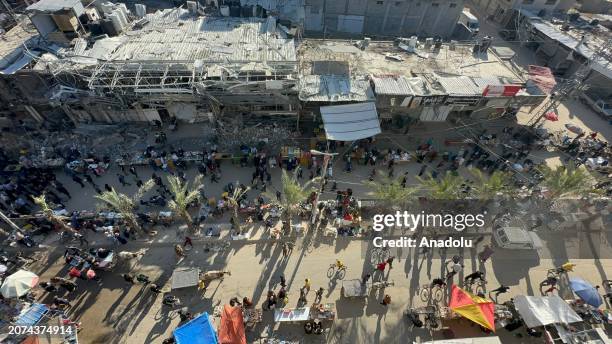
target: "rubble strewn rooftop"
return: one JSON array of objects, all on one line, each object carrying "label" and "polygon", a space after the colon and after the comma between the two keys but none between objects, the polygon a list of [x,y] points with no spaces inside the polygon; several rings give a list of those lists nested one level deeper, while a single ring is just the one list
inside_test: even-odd
[{"label": "rubble strewn rooftop", "polygon": [[[9,31],[1,35],[0,44],[0,70],[7,68],[20,59],[24,57],[24,53],[27,53],[30,43],[38,38],[38,33],[35,28],[31,25],[29,20],[24,20],[23,22],[10,29]],[[4,71],[1,73],[11,74],[5,71]]]},{"label": "rubble strewn rooftop", "polygon": [[[352,41],[306,40],[299,48],[298,54],[302,63],[301,71],[305,74],[313,73],[313,66],[319,61],[329,60],[344,61],[348,64],[351,75],[391,75],[412,77],[419,74],[438,73],[436,74],[461,75],[475,77],[489,76],[502,77],[521,82],[522,76],[513,71],[507,64],[489,50],[485,53],[476,54],[472,53],[472,45],[456,45],[442,44],[439,50],[430,49],[426,50],[421,46],[411,53],[403,50],[391,42],[372,42],[363,50],[354,47]],[[399,57],[401,61],[387,57],[390,55]]]},{"label": "rubble strewn rooftop", "polygon": [[255,18],[227,18],[205,17],[194,18],[186,9],[176,8],[147,15],[148,24],[140,29],[128,31],[120,36],[102,39],[96,42],[93,48],[84,51],[85,56],[112,61],[193,61],[198,60],[224,62],[253,61],[295,61],[295,48],[293,40],[281,37],[276,28],[276,21],[270,17],[266,20]]}]

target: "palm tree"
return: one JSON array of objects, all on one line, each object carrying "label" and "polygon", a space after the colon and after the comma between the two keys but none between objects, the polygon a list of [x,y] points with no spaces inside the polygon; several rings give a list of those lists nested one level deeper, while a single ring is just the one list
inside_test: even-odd
[{"label": "palm tree", "polygon": [[449,171],[441,178],[437,179],[431,177],[427,178],[423,178],[417,177],[420,183],[422,188],[426,193],[429,198],[439,200],[455,200],[464,198],[466,196],[463,192],[465,181],[462,177]]},{"label": "palm tree", "polygon": [[120,214],[129,227],[133,229],[136,232],[142,232],[142,228],[138,222],[135,212],[139,201],[144,195],[148,191],[155,185],[154,181],[150,179],[141,186],[137,192],[133,195],[131,197],[125,194],[117,192],[114,188],[110,191],[106,191],[99,195],[94,196],[99,200],[103,202],[103,206],[105,206]]},{"label": "palm tree", "polygon": [[515,191],[511,185],[511,177],[509,173],[502,171],[496,171],[488,177],[480,170],[472,167],[469,172],[476,178],[475,183],[472,188],[472,195],[481,200],[489,200],[500,196],[511,195]]},{"label": "palm tree", "polygon": [[578,167],[575,164],[571,163],[566,166],[559,166],[553,169],[547,166],[542,166],[542,172],[544,176],[542,183],[548,190],[548,194],[551,199],[570,198],[578,198],[590,193],[594,194],[597,193],[594,189],[594,177],[590,174],[588,172],[584,166]]},{"label": "palm tree", "polygon": [[188,211],[188,208],[191,203],[199,197],[199,191],[202,186],[202,176],[198,175],[190,186],[188,182],[183,182],[183,180],[176,176],[168,176],[169,190],[173,196],[173,198],[168,204],[169,208],[180,216],[187,225],[191,233],[195,233],[197,229],[194,225],[191,216]]},{"label": "palm tree", "polygon": [[[299,204],[307,199],[315,189],[314,184],[319,182],[322,178],[316,177],[302,185],[297,178],[297,169],[292,175],[283,169],[281,177],[281,195],[279,203],[284,209],[283,215],[290,229],[291,227],[291,221],[295,214],[295,210]],[[277,199],[275,195],[267,194],[272,199]]]},{"label": "palm tree", "polygon": [[53,210],[46,201],[46,196],[42,193],[39,197],[32,196],[34,203],[38,205],[41,209],[43,213],[47,220],[54,224],[55,226],[63,231],[74,231],[74,229],[67,225],[64,221],[62,217],[55,214]]},{"label": "palm tree", "polygon": [[249,187],[243,188],[237,184],[236,186],[231,194],[227,196],[227,201],[232,209],[232,219],[233,225],[237,232],[241,235],[241,226],[239,216],[240,201],[244,196],[251,188]]},{"label": "palm tree", "polygon": [[404,205],[419,191],[419,187],[404,187],[402,184],[403,177],[391,178],[380,172],[380,177],[378,180],[366,181],[365,184],[369,186],[373,190],[373,194],[376,199],[382,202],[384,208],[400,208]]}]

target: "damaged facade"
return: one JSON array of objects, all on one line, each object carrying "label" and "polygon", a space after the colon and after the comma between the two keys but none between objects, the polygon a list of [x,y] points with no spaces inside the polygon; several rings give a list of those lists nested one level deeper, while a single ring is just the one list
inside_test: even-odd
[{"label": "damaged facade", "polygon": [[[192,122],[209,120],[221,116],[242,116],[256,121],[263,116],[294,121],[319,121],[320,107],[370,102],[375,104],[381,118],[387,121],[397,116],[424,121],[443,121],[456,116],[468,115],[485,118],[501,113],[507,108],[539,104],[545,96],[513,69],[508,57],[490,47],[490,42],[482,42],[475,46],[443,43],[432,39],[418,41],[416,37],[391,41],[360,41],[299,39],[301,30],[271,15],[264,17],[240,17],[202,15],[202,9],[191,5],[148,13],[141,7],[133,14],[122,4],[103,3],[85,7],[73,0],[43,0],[29,7],[28,15],[33,25],[26,21],[9,32],[14,39],[2,44],[0,80],[5,86],[2,92],[2,116],[28,116],[40,122],[51,121],[62,116],[76,123],[98,123],[170,121],[175,119]],[[300,15],[300,11],[270,1],[263,10],[289,17]]]}]

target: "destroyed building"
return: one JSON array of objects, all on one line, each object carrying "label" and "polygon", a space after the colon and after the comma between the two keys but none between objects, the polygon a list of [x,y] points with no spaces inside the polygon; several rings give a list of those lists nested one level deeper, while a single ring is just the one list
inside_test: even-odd
[{"label": "destroyed building", "polygon": [[41,123],[64,117],[75,123],[100,123],[170,121],[175,119],[192,122],[239,116],[254,120],[264,117],[280,120],[316,122],[321,119],[321,108],[340,105],[365,104],[386,122],[397,116],[424,121],[443,121],[464,116],[487,118],[504,112],[506,108],[537,105],[545,97],[512,62],[513,51],[492,46],[489,39],[475,45],[447,44],[438,39],[399,38],[394,41],[297,39],[276,18],[203,16],[198,6],[161,10],[148,14],[142,4],[132,13],[122,4],[103,3],[85,6],[75,0],[42,0],[27,9],[29,21],[24,21],[8,33],[10,40],[1,43],[0,81],[6,86],[1,93],[3,117],[27,116]]},{"label": "destroyed building", "polygon": [[[77,4],[72,11],[67,11],[70,0],[43,0],[28,8],[35,30],[30,27],[21,40],[3,49],[2,80],[10,85],[16,82],[28,89],[45,90],[40,96],[75,122],[165,121],[173,117],[189,122],[217,113],[237,113],[295,115],[297,106],[294,88],[296,77],[295,43],[278,26],[274,17],[263,18],[225,18],[201,16],[188,9],[178,8],[160,11],[138,17],[128,13],[124,6],[107,3],[95,16],[102,19],[73,23],[72,18],[84,13]],[[42,80],[44,84],[29,84],[21,78],[27,75]],[[61,5],[64,12],[59,19],[56,10]]]},{"label": "destroyed building", "polygon": [[377,111],[384,124],[399,116],[408,120],[431,121],[444,121],[467,117],[481,119],[499,116],[507,109],[539,105],[546,96],[522,71],[517,69],[510,61],[514,54],[511,50],[497,47],[489,47],[490,41],[477,45],[444,44],[427,40],[419,42],[415,37],[405,40],[369,42],[355,45],[348,41],[316,40],[307,40],[299,47],[298,56],[300,63],[299,99],[303,102],[302,111],[305,117],[317,118],[319,107],[349,104],[375,102]]}]

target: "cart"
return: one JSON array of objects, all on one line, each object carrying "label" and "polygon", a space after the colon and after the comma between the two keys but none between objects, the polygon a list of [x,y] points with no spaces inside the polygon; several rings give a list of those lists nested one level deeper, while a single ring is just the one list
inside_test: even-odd
[{"label": "cart", "polygon": [[348,298],[367,297],[370,291],[371,283],[367,282],[364,284],[361,279],[354,279],[350,280],[346,280],[342,281],[341,296]]},{"label": "cart", "polygon": [[172,280],[171,287],[172,290],[180,289],[184,288],[197,286],[199,281],[200,272],[199,268],[180,268],[182,269],[177,269],[173,272],[171,280]]}]

